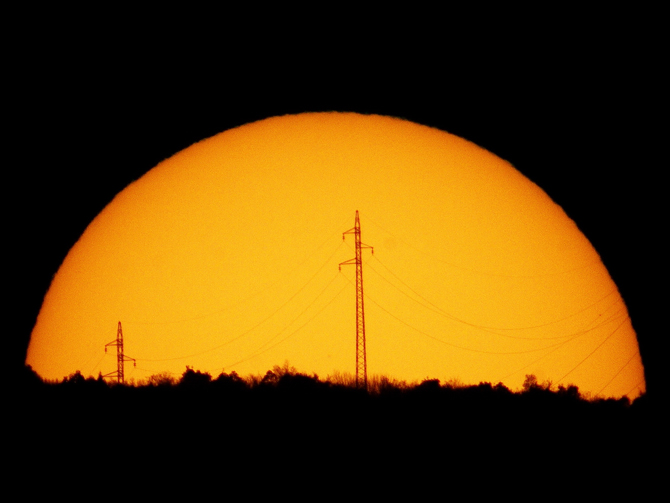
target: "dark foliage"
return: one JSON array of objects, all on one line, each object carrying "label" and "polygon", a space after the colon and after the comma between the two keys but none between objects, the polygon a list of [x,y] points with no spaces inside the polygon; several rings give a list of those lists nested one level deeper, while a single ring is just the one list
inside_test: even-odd
[{"label": "dark foliage", "polygon": [[20,400],[11,406],[25,441],[23,452],[36,457],[59,453],[76,454],[78,460],[95,445],[105,445],[105,453],[113,452],[112,445],[123,445],[122,451],[139,450],[154,459],[237,456],[252,462],[289,455],[293,461],[353,459],[355,453],[363,452],[367,463],[389,464],[384,470],[413,470],[424,464],[428,473],[438,476],[432,468],[441,467],[439,477],[445,477],[450,470],[468,469],[483,476],[487,469],[508,476],[507,483],[527,477],[562,477],[569,473],[605,477],[624,475],[630,480],[640,480],[650,465],[649,453],[657,441],[650,405],[643,396],[632,403],[626,399],[584,399],[575,386],[553,388],[529,375],[522,391],[514,392],[502,384],[482,383],[472,386],[457,386],[430,379],[414,385],[381,378],[370,392],[300,373],[286,364],[268,371],[263,378],[245,379],[233,372],[215,377],[188,367],[179,380],[162,375],[135,386],[107,383],[102,379],[84,378],[78,371],[58,383],[42,383],[30,369],[26,369]]},{"label": "dark foliage", "polygon": [[190,367],[187,366],[186,370],[182,375],[181,379],[179,382],[179,386],[183,387],[192,388],[201,388],[210,384],[212,378],[210,374],[199,371],[195,371]]}]

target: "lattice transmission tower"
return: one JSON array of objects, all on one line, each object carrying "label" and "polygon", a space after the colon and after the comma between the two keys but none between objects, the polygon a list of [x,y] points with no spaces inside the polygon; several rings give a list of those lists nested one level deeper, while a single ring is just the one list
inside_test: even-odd
[{"label": "lattice transmission tower", "polygon": [[102,377],[116,377],[118,383],[124,383],[124,361],[132,361],[136,367],[136,359],[129,357],[124,354],[123,343],[123,335],[121,322],[119,320],[117,331],[117,338],[113,341],[105,345],[105,352],[107,352],[107,348],[111,346],[116,346],[117,350],[117,371],[106,374]]},{"label": "lattice transmission tower", "polygon": [[363,283],[362,256],[362,249],[369,248],[374,253],[373,247],[361,243],[361,229],[359,216],[359,212],[356,210],[355,221],[355,226],[351,229],[343,233],[343,241],[347,234],[354,234],[355,244],[355,258],[346,261],[339,264],[340,271],[342,265],[356,265],[356,387],[367,389],[367,370],[366,347],[365,325],[364,308]]}]

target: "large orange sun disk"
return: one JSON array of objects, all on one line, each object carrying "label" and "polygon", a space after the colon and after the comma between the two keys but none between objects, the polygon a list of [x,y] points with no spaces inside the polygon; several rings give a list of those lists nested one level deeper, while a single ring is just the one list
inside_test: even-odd
[{"label": "large orange sun disk", "polygon": [[179,376],[187,365],[214,374],[236,370],[241,375],[262,373],[287,360],[299,370],[325,377],[335,372],[355,372],[355,269],[337,266],[353,256],[353,240],[342,240],[342,232],[352,228],[355,210],[360,211],[363,241],[375,247],[375,255],[365,254],[364,271],[368,372],[411,381],[427,378],[456,379],[465,384],[487,381],[518,388],[528,373],[557,384],[575,384],[592,395],[637,397],[646,388],[636,336],[622,298],[595,250],[575,225],[545,193],[506,162],[470,142],[441,131],[394,118],[343,113],[318,113],[270,118],[218,134],[178,153],[123,190],[93,221],[66,257],[46,296],[30,339],[27,361],[44,379],[60,379],[78,369],[87,376],[116,370],[116,355],[104,351],[122,321],[126,354],[138,361],[125,375],[137,381],[164,370]]}]

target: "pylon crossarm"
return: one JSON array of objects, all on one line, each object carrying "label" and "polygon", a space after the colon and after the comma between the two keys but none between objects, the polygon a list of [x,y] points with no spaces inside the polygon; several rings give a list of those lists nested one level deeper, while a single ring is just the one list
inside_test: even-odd
[{"label": "pylon crossarm", "polygon": [[356,258],[353,258],[339,264],[339,266],[346,265],[353,265],[357,264]]}]

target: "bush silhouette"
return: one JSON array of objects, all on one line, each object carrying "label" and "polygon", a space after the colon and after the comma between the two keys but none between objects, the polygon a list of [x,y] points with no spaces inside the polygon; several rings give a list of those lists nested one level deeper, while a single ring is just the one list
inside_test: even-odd
[{"label": "bush silhouette", "polygon": [[200,371],[195,371],[190,367],[187,366],[185,371],[182,376],[179,382],[179,386],[184,387],[204,387],[210,383],[212,379],[211,375],[208,373],[204,373]]}]

